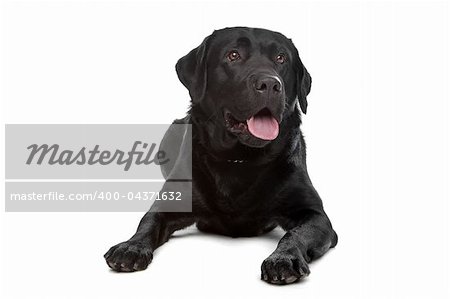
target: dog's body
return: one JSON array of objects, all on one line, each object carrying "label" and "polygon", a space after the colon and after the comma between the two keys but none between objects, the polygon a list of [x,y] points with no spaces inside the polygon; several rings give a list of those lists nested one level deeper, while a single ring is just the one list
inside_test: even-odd
[{"label": "dog's body", "polygon": [[[262,279],[270,283],[283,284],[294,282],[309,274],[308,262],[322,255],[337,243],[337,237],[323,208],[321,199],[311,183],[306,168],[305,143],[300,129],[301,119],[300,109],[306,114],[306,97],[310,90],[311,78],[304,67],[292,42],[279,33],[261,29],[237,27],[216,31],[177,63],[177,72],[181,81],[189,90],[192,100],[192,106],[186,117],[173,123],[192,125],[192,160],[185,163],[192,163],[192,213],[163,213],[155,206],[143,217],[136,233],[130,240],[112,247],[105,255],[108,265],[116,271],[144,270],[151,261],[153,251],[167,240],[173,232],[195,223],[199,230],[236,237],[260,235],[280,226],[287,231],[275,250],[262,264]],[[170,128],[162,143],[169,142],[174,145],[178,155],[183,155],[183,135],[173,133]],[[163,165],[163,173],[170,179],[170,175],[182,171],[183,163]]]}]

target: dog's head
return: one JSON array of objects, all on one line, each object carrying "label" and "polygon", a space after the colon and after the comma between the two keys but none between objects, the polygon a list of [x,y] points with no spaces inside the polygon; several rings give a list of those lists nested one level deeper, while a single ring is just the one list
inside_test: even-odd
[{"label": "dog's head", "polygon": [[234,27],[215,31],[203,41],[200,45],[178,61],[176,68],[179,79],[189,91],[193,107],[199,106],[208,120],[214,122],[214,127],[210,133],[216,137],[220,136],[222,143],[234,143],[238,142],[251,147],[264,147],[278,136],[282,127],[283,119],[294,113],[297,101],[305,114],[307,107],[307,98],[311,85],[311,78],[301,61],[296,48],[290,39],[279,33],[263,29],[240,27]]}]

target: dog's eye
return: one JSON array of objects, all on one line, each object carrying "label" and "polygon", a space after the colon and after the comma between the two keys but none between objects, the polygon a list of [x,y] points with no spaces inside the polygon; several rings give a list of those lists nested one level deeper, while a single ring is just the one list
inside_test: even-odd
[{"label": "dog's eye", "polygon": [[230,61],[234,61],[240,59],[240,55],[238,51],[234,50],[230,51],[227,55],[228,60]]},{"label": "dog's eye", "polygon": [[276,58],[276,62],[280,64],[282,64],[286,61],[286,57],[285,54],[281,53],[282,54],[278,54]]}]

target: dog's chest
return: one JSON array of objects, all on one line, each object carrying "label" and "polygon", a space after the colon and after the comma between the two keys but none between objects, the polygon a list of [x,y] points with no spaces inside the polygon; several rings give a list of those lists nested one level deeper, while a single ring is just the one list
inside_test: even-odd
[{"label": "dog's chest", "polygon": [[242,198],[247,198],[251,192],[259,182],[258,178],[258,174],[242,165],[232,165],[227,168],[224,168],[219,171],[215,171],[213,175],[214,182],[214,186],[217,191],[218,195],[226,199],[230,200]]}]

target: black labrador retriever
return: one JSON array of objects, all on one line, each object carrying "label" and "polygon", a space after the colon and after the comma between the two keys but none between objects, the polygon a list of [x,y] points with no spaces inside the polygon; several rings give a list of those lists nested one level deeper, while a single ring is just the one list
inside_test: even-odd
[{"label": "black labrador retriever", "polygon": [[[280,241],[275,251],[262,263],[261,278],[265,281],[276,284],[287,284],[300,280],[309,274],[308,262],[321,256],[337,244],[337,236],[323,208],[323,204],[308,175],[306,164],[305,143],[300,129],[302,112],[307,113],[307,98],[311,85],[311,78],[301,61],[297,50],[292,41],[279,33],[259,28],[234,27],[215,31],[198,46],[177,62],[176,69],[179,79],[189,91],[192,101],[186,117],[173,123],[191,123],[192,137],[192,213],[164,213],[153,207],[142,219],[135,235],[129,240],[112,247],[104,256],[108,264],[113,270],[126,272],[146,269],[152,259],[154,250],[167,241],[172,233],[195,223],[199,230],[235,237],[261,235],[279,226],[287,231]],[[165,139],[179,139],[178,143],[181,148],[182,136],[166,134]],[[171,164],[162,170],[168,175],[175,170]]]}]

